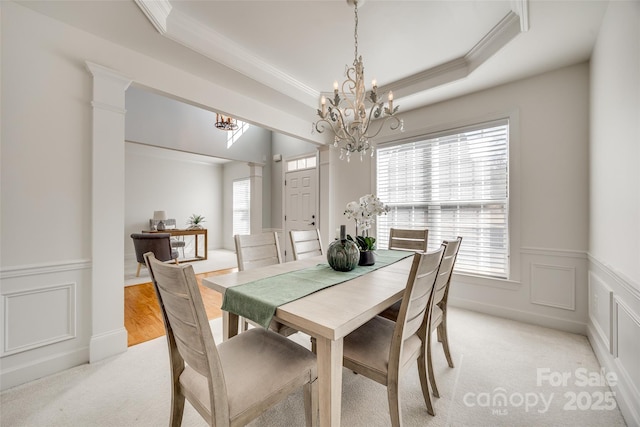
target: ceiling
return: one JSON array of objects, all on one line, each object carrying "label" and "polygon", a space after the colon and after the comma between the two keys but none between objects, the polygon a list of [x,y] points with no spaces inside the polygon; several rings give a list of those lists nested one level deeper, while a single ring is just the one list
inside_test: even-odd
[{"label": "ceiling", "polygon": [[[344,0],[234,1],[145,0],[107,1],[50,1],[17,1],[25,6],[104,38],[168,63],[177,64],[187,71],[215,82],[228,81],[233,89],[312,122],[321,92],[331,91],[334,81],[344,81],[344,69],[354,60],[354,8]],[[384,1],[368,0],[359,7],[358,53],[363,56],[367,83],[375,78],[381,91],[392,89],[400,112],[584,61],[589,59],[607,5],[607,1],[501,0]]]}]

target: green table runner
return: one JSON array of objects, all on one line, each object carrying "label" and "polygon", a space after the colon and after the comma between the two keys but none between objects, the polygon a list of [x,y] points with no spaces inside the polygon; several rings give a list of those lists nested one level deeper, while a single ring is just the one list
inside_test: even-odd
[{"label": "green table runner", "polygon": [[386,266],[413,255],[413,252],[390,250],[376,250],[376,263],[372,266],[357,266],[354,270],[347,272],[339,272],[334,270],[327,264],[319,264],[313,267],[278,275],[231,287],[226,290],[222,306],[222,310],[228,311],[251,320],[264,327],[268,328],[278,306],[282,305],[323,289],[349,280]]}]

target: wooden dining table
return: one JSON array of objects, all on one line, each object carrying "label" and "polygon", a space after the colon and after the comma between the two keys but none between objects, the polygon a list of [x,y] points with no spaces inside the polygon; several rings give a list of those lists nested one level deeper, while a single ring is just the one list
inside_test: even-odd
[{"label": "wooden dining table", "polygon": [[[394,263],[279,306],[276,311],[273,319],[307,334],[316,339],[316,345],[318,369],[319,419],[321,426],[340,426],[341,412],[343,338],[347,335],[402,298],[409,274],[412,261],[412,256]],[[224,294],[228,288],[266,278],[315,266],[320,263],[327,263],[324,256],[310,258],[202,279],[203,285]],[[223,336],[225,340],[238,334],[238,315],[223,310]]]}]

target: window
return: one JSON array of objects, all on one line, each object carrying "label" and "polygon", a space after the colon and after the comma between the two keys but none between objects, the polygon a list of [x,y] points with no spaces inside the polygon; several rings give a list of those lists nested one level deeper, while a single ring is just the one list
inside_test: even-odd
[{"label": "window", "polygon": [[316,156],[309,157],[291,160],[287,162],[287,170],[288,172],[316,167]]},{"label": "window", "polygon": [[435,135],[431,135],[424,139],[387,147],[379,147],[377,151],[377,196],[390,206],[390,212],[377,218],[377,232],[379,247],[388,245],[389,228],[429,228],[429,250],[437,249],[442,240],[463,236],[463,240],[456,263],[456,271],[491,277],[508,278],[508,143],[509,125],[507,119],[495,122],[486,123]]},{"label": "window", "polygon": [[244,179],[233,181],[233,235],[239,234],[244,235],[250,234],[250,179]]},{"label": "window", "polygon": [[251,124],[237,120],[236,121],[238,128],[235,130],[227,133],[227,148],[229,148],[248,130]]}]

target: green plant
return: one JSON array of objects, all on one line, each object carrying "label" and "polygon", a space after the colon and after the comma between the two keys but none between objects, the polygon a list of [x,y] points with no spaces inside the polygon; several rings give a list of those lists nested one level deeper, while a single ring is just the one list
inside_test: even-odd
[{"label": "green plant", "polygon": [[200,228],[202,227],[201,223],[205,222],[204,216],[195,214],[192,214],[189,218],[187,222],[190,228]]},{"label": "green plant", "polygon": [[372,251],[376,249],[375,242],[376,242],[376,238],[368,236],[356,236],[355,240],[350,236],[352,235],[347,235],[347,239],[355,242],[358,246],[361,251]]}]

